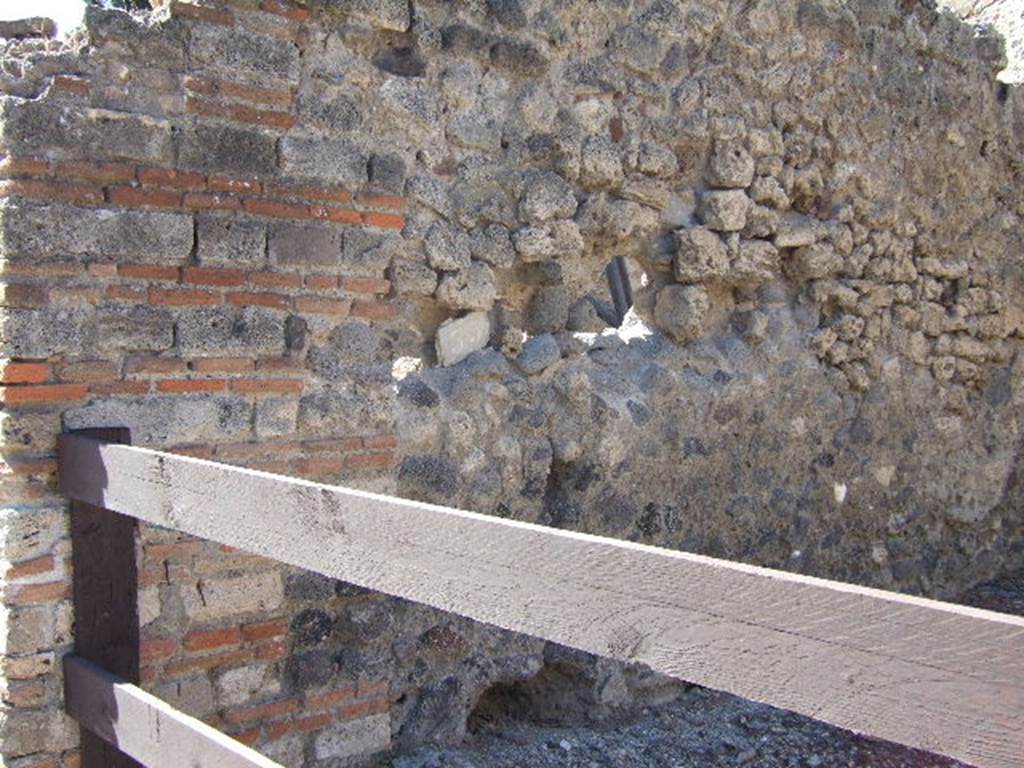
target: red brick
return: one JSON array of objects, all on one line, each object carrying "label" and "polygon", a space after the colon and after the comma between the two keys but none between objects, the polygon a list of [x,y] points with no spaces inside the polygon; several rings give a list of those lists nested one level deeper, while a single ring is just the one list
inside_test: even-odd
[{"label": "red brick", "polygon": [[191,632],[184,637],[184,647],[190,651],[210,650],[223,647],[239,645],[242,639],[239,627],[229,627],[219,629],[195,631]]},{"label": "red brick", "polygon": [[108,286],[105,290],[104,296],[109,299],[136,302],[145,302],[149,299],[146,290],[139,288],[132,288],[125,286]]},{"label": "red brick", "polygon": [[312,218],[324,220],[339,223],[354,224],[358,224],[362,223],[362,216],[359,212],[352,209],[332,206],[315,205],[310,208],[310,214]]},{"label": "red brick", "polygon": [[395,461],[395,452],[387,451],[355,455],[351,456],[347,459],[346,466],[351,469],[357,470],[378,469],[385,467],[391,464]]},{"label": "red brick", "polygon": [[223,718],[227,723],[236,724],[277,717],[296,711],[299,705],[298,699],[290,698],[285,700],[247,707],[237,708],[223,713]]},{"label": "red brick", "polygon": [[141,207],[174,208],[181,206],[182,198],[181,193],[174,191],[150,189],[143,189],[132,187],[109,187],[107,191],[108,199],[112,204],[125,207]]},{"label": "red brick", "polygon": [[161,380],[156,383],[157,392],[170,393],[207,392],[223,391],[227,382],[223,379],[203,379],[199,380],[189,379],[184,380],[174,379]]},{"label": "red brick", "polygon": [[267,741],[274,741],[279,739],[291,732],[294,726],[294,721],[290,720],[283,720],[267,724],[265,728],[265,733]]},{"label": "red brick", "polygon": [[405,225],[405,217],[400,215],[375,212],[367,212],[363,214],[363,222],[368,226],[393,229],[403,229]]},{"label": "red brick", "polygon": [[274,474],[291,475],[291,466],[289,462],[285,461],[258,461],[247,464],[249,468],[256,470]]},{"label": "red brick", "polygon": [[65,384],[61,385],[11,386],[0,388],[0,400],[9,405],[51,402],[63,402],[81,399],[86,397],[88,393],[86,385],[80,384]]},{"label": "red brick", "polygon": [[[33,681],[9,685],[3,697],[4,701],[13,707],[22,707],[26,708],[39,706],[44,703],[46,691],[45,685],[42,681],[34,680]],[[46,762],[31,765],[46,765]]]},{"label": "red brick", "polygon": [[165,187],[187,191],[195,191],[204,189],[206,185],[206,176],[199,173],[159,168],[140,168],[138,172],[138,179],[143,185]]},{"label": "red brick", "polygon": [[380,194],[373,194],[365,193],[359,195],[357,199],[360,205],[373,208],[386,208],[400,210],[404,210],[406,206],[406,200],[400,196]]},{"label": "red brick", "polygon": [[243,285],[246,279],[246,273],[240,270],[197,267],[185,267],[182,271],[182,278],[184,283],[198,284],[218,286],[228,286],[233,287]]},{"label": "red brick", "polygon": [[252,746],[259,740],[262,734],[262,731],[259,727],[255,728],[228,734],[233,739],[247,745]]},{"label": "red brick", "polygon": [[118,378],[120,374],[120,366],[112,361],[90,360],[63,364],[57,367],[57,375],[60,380],[70,382],[91,382],[108,380]]},{"label": "red brick", "polygon": [[213,455],[213,447],[206,445],[188,445],[184,446],[177,446],[166,450],[181,455],[205,459],[211,459]]},{"label": "red brick", "polygon": [[177,643],[175,639],[171,638],[151,638],[140,641],[140,659],[144,662],[148,662],[171,657],[177,649]]},{"label": "red brick", "polygon": [[238,358],[224,357],[222,358],[200,358],[192,360],[190,364],[191,369],[198,372],[235,373],[243,373],[250,372],[254,369],[255,361],[250,358]]},{"label": "red brick", "polygon": [[48,364],[42,363],[31,363],[7,362],[2,375],[2,382],[8,384],[40,384],[48,381],[50,368]]},{"label": "red brick", "polygon": [[149,302],[156,305],[180,306],[195,305],[209,305],[221,303],[221,294],[198,290],[167,290],[150,288],[148,295]]},{"label": "red brick", "polygon": [[343,316],[348,315],[351,307],[351,302],[343,299],[328,299],[319,297],[304,296],[295,298],[295,307],[297,311],[320,314],[339,315]]},{"label": "red brick", "polygon": [[300,22],[306,20],[310,15],[310,10],[279,0],[263,0],[260,5],[260,9],[265,12],[285,17],[292,21]]},{"label": "red brick", "polygon": [[351,312],[352,316],[378,320],[393,319],[397,314],[397,309],[395,305],[385,303],[357,300],[352,303]]},{"label": "red brick", "polygon": [[224,210],[240,210],[242,207],[242,203],[238,198],[226,195],[199,193],[186,193],[183,200],[184,207],[194,210],[219,209]]},{"label": "red brick", "polygon": [[0,162],[0,178],[11,178],[19,176],[46,176],[49,172],[49,166],[46,161],[27,158],[4,157]]},{"label": "red brick", "polygon": [[375,701],[360,701],[344,705],[338,708],[337,713],[341,719],[352,719],[370,714],[375,705]]},{"label": "red brick", "polygon": [[294,94],[292,90],[278,90],[230,81],[190,77],[186,83],[188,90],[207,96],[223,96],[271,106],[290,107],[294,100]]},{"label": "red brick", "polygon": [[146,356],[129,358],[125,363],[125,373],[158,374],[184,373],[187,369],[186,362],[179,358]]},{"label": "red brick", "polygon": [[303,476],[314,476],[338,473],[344,469],[345,465],[344,459],[340,458],[302,458],[295,462],[296,471]]},{"label": "red brick", "polygon": [[614,143],[619,143],[624,135],[624,127],[621,117],[616,116],[611,118],[609,122],[609,136]]},{"label": "red brick", "polygon": [[268,200],[245,198],[242,204],[245,211],[255,214],[283,218],[305,219],[310,218],[310,212],[308,206]]},{"label": "red brick", "polygon": [[57,277],[74,277],[84,274],[84,270],[80,264],[61,262],[47,264],[11,262],[5,264],[4,273],[6,277],[52,278]]},{"label": "red brick", "polygon": [[59,580],[59,581],[37,584],[25,585],[16,590],[13,595],[8,598],[13,605],[21,605],[45,603],[70,598],[72,586],[70,580]]},{"label": "red brick", "polygon": [[260,181],[254,178],[246,179],[233,178],[218,176],[211,176],[208,180],[208,186],[210,190],[215,191],[230,192],[239,193],[243,192],[250,193],[260,193],[262,189],[262,185]]},{"label": "red brick", "polygon": [[283,641],[274,641],[262,644],[256,647],[256,658],[263,661],[278,661],[288,657],[288,642]]},{"label": "red brick", "polygon": [[89,389],[90,393],[98,395],[109,395],[113,396],[124,395],[133,395],[148,394],[151,384],[147,381],[114,381],[89,384]]},{"label": "red brick", "polygon": [[347,685],[337,689],[313,695],[307,695],[305,702],[306,707],[312,709],[323,709],[330,708],[341,702],[353,700],[356,697],[357,689],[356,685]]},{"label": "red brick", "polygon": [[283,636],[288,632],[289,624],[286,619],[276,619],[246,624],[241,627],[242,634],[245,639],[249,641],[266,639]]},{"label": "red brick", "polygon": [[395,435],[385,434],[366,436],[363,441],[366,447],[372,449],[393,449],[398,447],[398,440]]},{"label": "red brick", "polygon": [[278,394],[301,393],[303,389],[303,381],[296,379],[243,379],[230,381],[230,390],[242,393],[273,393]]},{"label": "red brick", "polygon": [[30,309],[44,307],[48,301],[48,295],[46,289],[40,286],[17,283],[8,283],[0,286],[0,293],[2,297],[0,304],[5,307]]},{"label": "red brick", "polygon": [[252,305],[280,309],[288,309],[291,305],[291,298],[282,294],[267,292],[231,292],[226,296],[229,303],[240,306],[248,306]]},{"label": "red brick", "polygon": [[300,287],[302,283],[302,276],[296,273],[268,272],[255,272],[249,274],[249,280],[253,285],[263,287],[278,287],[285,288]]},{"label": "red brick", "polygon": [[389,685],[387,681],[372,681],[360,680],[358,683],[358,696],[361,698],[377,697],[381,695],[386,695],[389,689]]},{"label": "red brick", "polygon": [[390,290],[391,284],[389,280],[378,278],[345,277],[341,279],[341,286],[344,290],[357,293],[380,294],[387,294]]},{"label": "red brick", "polygon": [[173,542],[157,543],[148,543],[143,546],[144,557],[160,561],[172,559],[189,559],[199,553],[202,548],[202,542],[197,540],[181,540]]},{"label": "red brick", "polygon": [[54,570],[55,565],[55,561],[52,555],[45,555],[11,564],[4,577],[8,581],[12,581],[23,578],[34,576]]},{"label": "red brick", "polygon": [[265,193],[274,197],[296,198],[346,203],[352,200],[351,194],[346,190],[342,188],[320,187],[272,182],[268,182],[265,186]]},{"label": "red brick", "polygon": [[37,199],[86,204],[98,204],[104,202],[102,188],[61,182],[51,182],[39,180],[15,179],[0,182],[0,197],[11,196],[19,196]]},{"label": "red brick", "polygon": [[339,277],[332,275],[306,275],[305,282],[306,287],[314,289],[336,289],[339,284]]},{"label": "red brick", "polygon": [[187,98],[187,112],[208,117],[214,117],[244,123],[287,130],[293,126],[296,118],[290,113],[272,110],[260,109],[240,104],[217,102],[194,98]]},{"label": "red brick", "polygon": [[166,665],[165,673],[170,676],[184,675],[202,670],[208,670],[230,665],[236,665],[253,659],[253,651],[249,649],[240,649],[223,653],[186,659]]},{"label": "red brick", "polygon": [[174,2],[172,6],[172,15],[178,17],[215,24],[229,26],[233,25],[235,21],[234,15],[228,10],[209,8],[181,2]]},{"label": "red brick", "polygon": [[302,443],[303,447],[310,452],[328,453],[351,452],[363,448],[363,439],[360,437],[333,437],[328,439],[307,440]]},{"label": "red brick", "polygon": [[54,91],[86,96],[90,94],[90,86],[88,81],[82,78],[66,75],[56,75],[53,80],[52,87]]},{"label": "red brick", "polygon": [[92,181],[106,184],[113,183],[129,183],[135,179],[135,168],[130,165],[118,163],[100,163],[77,161],[66,161],[53,164],[55,172],[59,177]]},{"label": "red brick", "polygon": [[87,271],[90,276],[100,278],[109,278],[116,277],[117,271],[117,265],[113,263],[92,263],[87,266]]}]

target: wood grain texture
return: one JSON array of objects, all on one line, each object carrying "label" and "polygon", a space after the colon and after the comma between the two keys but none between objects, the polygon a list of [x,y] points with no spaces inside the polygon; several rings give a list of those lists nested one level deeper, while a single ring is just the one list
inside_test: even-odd
[{"label": "wood grain texture", "polygon": [[63,659],[68,713],[92,732],[149,768],[282,768],[278,764],[200,721],[176,710],[167,703],[80,657],[70,656]]},{"label": "wood grain texture", "polygon": [[801,713],[851,730],[948,755],[983,768],[1019,767],[1024,750],[1024,619],[991,612],[652,547],[522,523],[135,448],[66,437],[62,440],[61,484],[66,495],[128,513],[154,523],[488,623],[620,660],[642,663],[679,678]]},{"label": "wood grain texture", "polygon": [[[73,601],[76,653],[108,670],[127,682],[137,683],[139,679],[140,655],[140,633],[137,609],[137,569],[135,555],[136,519],[78,500],[72,500],[70,521],[73,571]],[[82,768],[140,768],[139,764],[85,728],[80,731]],[[110,443],[131,444],[130,430],[119,428],[78,430],[75,434]]]}]

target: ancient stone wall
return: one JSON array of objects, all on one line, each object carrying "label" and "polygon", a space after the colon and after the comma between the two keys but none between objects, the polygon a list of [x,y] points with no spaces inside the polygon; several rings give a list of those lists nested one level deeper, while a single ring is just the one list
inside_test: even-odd
[{"label": "ancient stone wall", "polygon": [[[66,508],[54,489],[54,439],[63,428],[129,426],[140,444],[528,520],[906,591],[947,596],[1024,559],[1020,472],[1024,304],[1021,93],[994,77],[1005,66],[1001,40],[920,3],[870,0],[470,2],[214,0],[168,5],[144,18],[93,9],[72,38],[8,40],[0,64],[0,105],[3,389],[4,757],[15,768],[74,765],[77,730],[60,712],[59,658],[73,646]],[[490,717],[506,693],[551,717],[593,718],[674,692],[668,681],[148,527],[139,545],[145,687],[289,765],[343,765],[389,749],[462,738],[469,717]],[[620,256],[634,299],[625,320],[610,299],[606,270]]]}]

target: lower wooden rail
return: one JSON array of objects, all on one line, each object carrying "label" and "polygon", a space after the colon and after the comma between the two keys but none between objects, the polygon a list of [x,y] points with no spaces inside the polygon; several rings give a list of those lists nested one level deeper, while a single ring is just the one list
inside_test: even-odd
[{"label": "lower wooden rail", "polygon": [[79,657],[69,656],[64,659],[66,711],[86,728],[125,755],[151,768],[283,768],[257,752],[200,721],[176,710],[160,699],[131,684],[125,682],[94,664]]},{"label": "lower wooden rail", "polygon": [[848,729],[957,758],[983,768],[1019,768],[1024,750],[1024,619],[998,613],[472,513],[69,435],[61,439],[60,475],[62,491],[71,498],[369,588],[603,656],[644,664],[669,675],[797,712]]}]

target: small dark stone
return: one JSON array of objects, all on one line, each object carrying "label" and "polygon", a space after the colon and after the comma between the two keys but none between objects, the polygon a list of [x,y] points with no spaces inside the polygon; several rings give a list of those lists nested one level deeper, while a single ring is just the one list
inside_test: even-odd
[{"label": "small dark stone", "polygon": [[441,32],[442,46],[444,50],[468,54],[481,53],[491,44],[491,36],[485,32],[476,28],[461,24],[446,26]]},{"label": "small dark stone", "polygon": [[330,599],[335,593],[335,581],[329,578],[313,572],[300,572],[287,575],[285,586],[285,594],[287,598],[294,600],[319,601]]},{"label": "small dark stone", "polygon": [[507,27],[518,29],[526,26],[528,19],[521,0],[487,0],[487,5],[490,16]]},{"label": "small dark stone", "polygon": [[377,51],[372,60],[374,65],[383,71],[402,77],[422,77],[426,70],[426,63],[415,48],[408,47],[396,47],[392,48],[384,48]]},{"label": "small dark stone", "polygon": [[705,457],[710,455],[710,452],[704,443],[700,438],[693,436],[685,438],[684,445],[684,457],[688,458],[695,455]]},{"label": "small dark stone", "polygon": [[648,423],[652,418],[652,412],[643,404],[631,399],[626,404],[635,424],[642,426]]},{"label": "small dark stone", "polygon": [[447,677],[422,689],[398,735],[399,746],[406,747],[430,742],[443,743],[453,741],[461,723],[462,717],[462,684],[457,677]]},{"label": "small dark stone", "polygon": [[293,655],[287,660],[285,668],[285,678],[290,687],[294,690],[303,690],[328,683],[338,670],[338,664],[329,651],[323,650],[314,650],[307,652]]},{"label": "small dark stone", "polygon": [[304,348],[306,340],[307,328],[307,324],[304,318],[295,315],[291,315],[286,319],[284,328],[286,348],[291,351],[297,351]]},{"label": "small dark stone", "polygon": [[442,457],[426,456],[409,456],[402,461],[399,471],[398,479],[401,496],[424,501],[441,502],[453,498],[458,488],[458,467],[451,461]]},{"label": "small dark stone", "polygon": [[302,611],[293,618],[290,627],[297,643],[301,646],[313,646],[319,644],[329,636],[333,623],[333,619],[330,614],[320,609],[308,609]]},{"label": "small dark stone", "polygon": [[404,186],[406,170],[405,162],[400,156],[393,154],[375,154],[370,157],[368,167],[370,183],[377,189],[397,194],[401,194]]},{"label": "small dark stone", "polygon": [[417,407],[436,407],[440,402],[440,397],[432,388],[420,379],[407,378],[399,384],[398,391],[399,397],[407,400]]},{"label": "small dark stone", "polygon": [[509,41],[502,41],[495,44],[490,51],[490,60],[494,66],[508,71],[513,74],[523,77],[538,77],[544,74],[548,67],[548,61],[534,45]]}]

